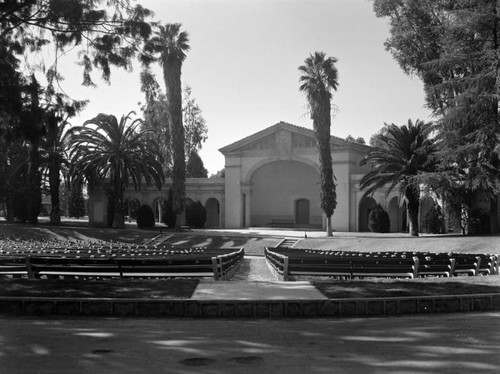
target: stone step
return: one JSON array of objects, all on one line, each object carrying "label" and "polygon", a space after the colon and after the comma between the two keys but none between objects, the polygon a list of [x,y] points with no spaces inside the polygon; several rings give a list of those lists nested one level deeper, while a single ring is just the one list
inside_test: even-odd
[{"label": "stone step", "polygon": [[278,248],[293,248],[300,240],[301,239],[289,238],[284,238],[284,239],[280,241],[280,243],[275,247]]}]

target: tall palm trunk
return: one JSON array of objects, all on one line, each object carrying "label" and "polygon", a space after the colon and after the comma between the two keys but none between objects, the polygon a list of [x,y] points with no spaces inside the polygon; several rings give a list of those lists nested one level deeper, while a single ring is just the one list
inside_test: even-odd
[{"label": "tall palm trunk", "polygon": [[38,215],[40,214],[41,204],[41,189],[40,156],[39,152],[40,148],[41,126],[42,128],[40,114],[38,91],[39,86],[33,75],[32,82],[29,87],[31,102],[30,125],[31,127],[29,135],[29,155],[27,175],[27,186],[28,190],[27,197],[28,222],[32,224],[38,223]]},{"label": "tall palm trunk", "polygon": [[181,79],[181,61],[174,60],[164,64],[163,69],[169,118],[168,121],[172,141],[173,155],[172,189],[173,195],[173,209],[177,216],[175,228],[179,230],[181,226],[181,215],[184,210],[185,204],[185,153],[184,146],[185,140],[184,129],[182,119],[182,102]]},{"label": "tall palm trunk", "polygon": [[39,140],[30,141],[29,158],[28,169],[27,173],[28,183],[27,210],[28,208],[28,222],[32,224],[38,223],[38,215],[40,214],[41,200],[41,175],[39,169],[40,165],[39,144]]},{"label": "tall palm trunk", "polygon": [[418,187],[414,186],[408,186],[405,192],[405,196],[408,202],[408,210],[410,230],[410,236],[419,236],[419,224],[418,220],[420,200],[419,191]]},{"label": "tall palm trunk", "polygon": [[61,224],[60,197],[60,168],[59,164],[57,160],[51,159],[49,167],[49,179],[50,189],[51,201],[50,224]]},{"label": "tall palm trunk", "polygon": [[113,180],[113,200],[114,210],[112,226],[114,228],[123,228],[124,226],[123,208],[122,204],[123,194],[123,184],[121,178],[120,169],[118,164],[115,169]]},{"label": "tall palm trunk", "polygon": [[333,236],[331,220],[336,204],[336,187],[334,182],[331,151],[330,144],[330,128],[331,124],[330,115],[330,102],[327,96],[313,105],[313,125],[318,143],[320,163],[320,191],[321,207],[327,218],[327,236]]},{"label": "tall palm trunk", "polygon": [[60,120],[54,113],[50,113],[47,117],[46,151],[48,155],[47,164],[48,162],[49,180],[49,184],[51,200],[50,223],[56,225],[61,223],[60,198],[60,176],[62,160],[58,153],[58,143]]}]

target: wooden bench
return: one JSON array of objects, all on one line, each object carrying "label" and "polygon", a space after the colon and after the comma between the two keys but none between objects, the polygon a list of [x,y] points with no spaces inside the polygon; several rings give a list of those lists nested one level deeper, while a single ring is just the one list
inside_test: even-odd
[{"label": "wooden bench", "polygon": [[305,250],[270,250],[266,248],[266,258],[270,264],[279,274],[283,274],[284,279],[294,275],[325,276],[351,279],[357,277],[361,278],[372,277],[413,278],[417,277],[418,261],[417,257],[409,258],[394,258],[363,255],[344,256],[342,255],[332,255],[325,252],[321,252]]},{"label": "wooden bench", "polygon": [[374,257],[369,257],[353,260],[352,276],[359,278],[371,277],[384,278],[416,278],[418,273],[419,261],[418,257],[404,258],[380,257],[376,256]]},{"label": "wooden bench", "polygon": [[215,274],[212,264],[212,260],[210,257],[200,258],[179,259],[157,258],[132,258],[115,258],[114,261],[118,266],[119,275],[123,278],[154,278],[177,277],[211,277]]},{"label": "wooden bench", "polygon": [[424,256],[422,257],[418,256],[419,261],[418,272],[418,276],[420,277],[435,276],[450,277],[454,274],[455,262],[455,258],[445,257]]},{"label": "wooden bench", "polygon": [[27,256],[28,272],[29,278],[39,278],[43,277],[52,278],[56,277],[89,278],[121,278],[118,264],[110,257],[99,258],[81,257],[70,257],[48,256],[41,257],[35,256],[31,257]]},{"label": "wooden bench", "polygon": [[352,278],[352,258],[332,257],[326,259],[313,257],[309,258],[298,258],[288,257],[288,275],[312,275],[336,277],[348,278]]},{"label": "wooden bench", "polygon": [[293,219],[275,218],[276,219],[272,219],[270,225],[272,227],[293,227],[294,225],[294,221]]},{"label": "wooden bench", "polygon": [[227,249],[207,250],[205,254],[195,250],[180,250],[178,254],[168,255],[157,252],[146,253],[142,251],[138,254],[129,252],[121,254],[91,254],[86,251],[77,253],[53,254],[18,256],[0,256],[0,275],[17,276],[27,276],[31,278],[77,278],[81,279],[94,278],[134,278],[183,277],[213,277],[217,279],[227,279],[234,274],[244,255],[244,248],[235,249]]},{"label": "wooden bench", "polygon": [[28,272],[26,262],[24,256],[0,256],[0,276],[7,276],[18,277],[27,276]]},{"label": "wooden bench", "polygon": [[491,255],[481,254],[480,256],[479,254],[480,260],[480,262],[478,270],[478,275],[491,275],[498,274],[499,272],[499,267],[498,269],[499,263],[498,264],[499,258],[495,255]]},{"label": "wooden bench", "polygon": [[450,255],[455,259],[455,264],[453,274],[455,276],[465,275],[470,276],[474,276],[479,274],[479,269],[481,261],[480,256],[476,256],[464,254],[454,254]]}]

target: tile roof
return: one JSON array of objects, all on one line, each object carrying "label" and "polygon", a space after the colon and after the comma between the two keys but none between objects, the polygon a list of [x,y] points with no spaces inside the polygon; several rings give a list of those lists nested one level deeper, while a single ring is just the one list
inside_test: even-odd
[{"label": "tile roof", "polygon": [[[315,133],[314,130],[304,127],[292,124],[284,121],[281,121],[273,125],[248,136],[219,149],[220,152],[224,154],[233,151],[250,143],[277,131],[280,129],[288,129],[295,132],[315,137]],[[341,137],[331,136],[330,139],[338,143],[338,142],[357,146],[367,147],[372,148],[369,146],[354,142],[340,138]]]}]

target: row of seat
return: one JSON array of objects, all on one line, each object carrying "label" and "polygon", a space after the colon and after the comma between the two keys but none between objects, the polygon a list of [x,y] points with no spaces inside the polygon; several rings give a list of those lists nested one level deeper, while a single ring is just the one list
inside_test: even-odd
[{"label": "row of seat", "polygon": [[0,242],[0,255],[22,255],[26,254],[30,255],[79,256],[79,257],[86,256],[92,257],[113,255],[118,256],[165,256],[183,254],[196,254],[208,252],[217,252],[217,249],[204,247],[182,248],[170,246],[146,245],[140,245],[124,243],[115,243],[80,241],[54,241],[50,242],[22,241],[5,240]]},{"label": "row of seat", "polygon": [[446,277],[462,275],[488,275],[499,274],[499,260],[497,255],[453,253],[410,252],[404,253],[393,252],[377,253],[355,252],[343,252],[303,249],[285,249],[267,248],[266,257],[270,263],[278,272],[287,275],[321,275],[352,278],[357,277],[401,277],[410,278],[432,276],[442,276]]},{"label": "row of seat", "polygon": [[201,277],[212,276],[216,279],[226,279],[226,274],[238,265],[244,254],[244,249],[219,249],[218,253],[201,253],[193,256],[185,255],[166,257],[124,257],[120,256],[116,257],[62,256],[33,256],[29,255],[19,256],[0,256],[0,275],[36,278],[46,277],[109,278],[117,277],[121,278],[132,277]]}]

